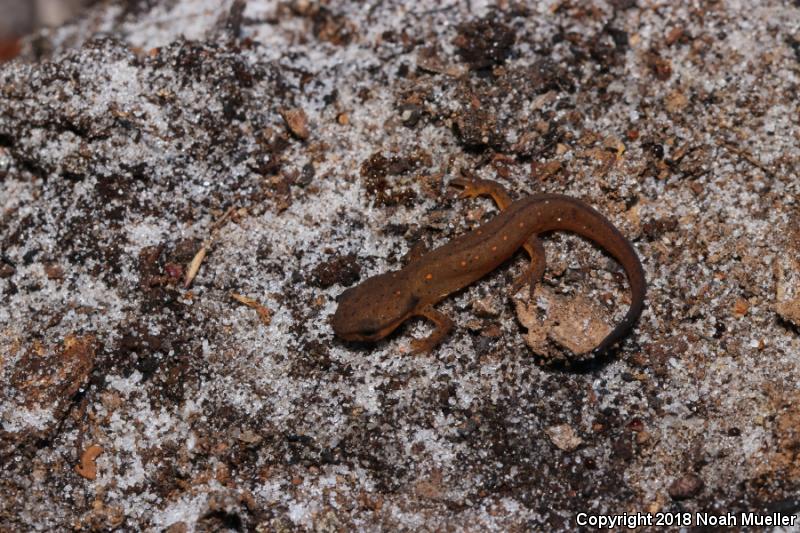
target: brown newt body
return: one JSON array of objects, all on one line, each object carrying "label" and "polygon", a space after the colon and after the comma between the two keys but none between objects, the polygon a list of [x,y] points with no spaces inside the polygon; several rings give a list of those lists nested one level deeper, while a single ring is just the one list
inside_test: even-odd
[{"label": "brown newt body", "polygon": [[610,221],[585,203],[567,196],[555,194],[537,194],[513,202],[500,184],[486,180],[457,180],[450,183],[464,188],[463,197],[492,196],[503,212],[485,224],[412,261],[400,270],[375,276],[342,293],[332,323],[335,333],[344,340],[374,341],[385,337],[406,320],[414,316],[426,317],[435,323],[435,330],[428,338],[413,341],[414,351],[429,351],[443,339],[452,327],[452,321],[432,307],[439,301],[476,281],[499,266],[523,246],[533,258],[527,275],[531,293],[545,271],[544,249],[538,238],[539,234],[555,230],[570,231],[593,241],[617,260],[625,270],[632,293],[631,305],[623,320],[601,342],[594,350],[595,354],[602,353],[627,333],[639,316],[643,307],[646,285],[643,269],[636,253],[632,246]]}]

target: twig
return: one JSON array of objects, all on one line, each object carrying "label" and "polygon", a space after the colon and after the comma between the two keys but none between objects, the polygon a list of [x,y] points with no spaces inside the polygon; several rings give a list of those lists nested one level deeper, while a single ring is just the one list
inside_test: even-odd
[{"label": "twig", "polygon": [[766,165],[756,158],[749,152],[739,148],[731,142],[725,140],[721,143],[727,149],[761,170],[769,177],[775,179],[776,174],[773,170],[769,169]]},{"label": "twig", "polygon": [[235,210],[235,207],[230,207],[211,227],[209,237],[203,243],[198,251],[195,255],[187,268],[184,284],[184,289],[188,289],[199,271],[203,261],[210,250],[219,229]]}]

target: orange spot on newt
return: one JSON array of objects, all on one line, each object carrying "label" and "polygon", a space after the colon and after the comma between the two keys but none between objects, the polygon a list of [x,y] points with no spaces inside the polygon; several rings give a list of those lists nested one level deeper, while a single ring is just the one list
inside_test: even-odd
[{"label": "orange spot on newt", "polygon": [[425,275],[425,279],[427,280],[431,280],[433,277],[434,276],[430,273],[429,273]]}]

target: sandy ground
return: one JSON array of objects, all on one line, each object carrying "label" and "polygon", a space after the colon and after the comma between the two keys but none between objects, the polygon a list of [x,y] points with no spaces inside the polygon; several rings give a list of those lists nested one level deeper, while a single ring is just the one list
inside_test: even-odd
[{"label": "sandy ground", "polygon": [[[753,512],[789,519],[800,511],[800,222],[797,200],[800,153],[800,6],[790,1],[558,1],[524,4],[504,2],[370,2],[132,0],[100,3],[78,20],[26,39],[21,56],[0,71],[0,530],[292,531],[297,530],[571,530],[579,514],[653,513],[651,519],[671,520]],[[446,183],[465,172],[500,181],[517,197],[538,192],[569,193],[603,212],[638,249],[649,283],[647,305],[636,327],[610,357],[598,360],[579,354],[623,315],[630,299],[623,271],[603,251],[577,236],[557,232],[544,238],[549,267],[531,305],[512,299],[508,287],[527,265],[524,254],[437,306],[457,324],[452,334],[431,354],[409,355],[409,342],[430,332],[428,323],[413,321],[374,346],[348,344],[335,338],[328,322],[341,291],[372,275],[400,267],[415,244],[440,245],[497,214],[488,199],[461,200]],[[202,249],[206,254],[191,282],[191,264]]]}]

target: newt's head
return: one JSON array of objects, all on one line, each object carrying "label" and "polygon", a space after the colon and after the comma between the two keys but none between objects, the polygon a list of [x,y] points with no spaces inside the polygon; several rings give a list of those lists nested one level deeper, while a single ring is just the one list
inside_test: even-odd
[{"label": "newt's head", "polygon": [[332,318],[332,327],[337,336],[343,339],[353,341],[376,341],[386,336],[412,315],[418,300],[410,291],[406,282],[397,271],[371,277],[358,285],[346,290],[340,295],[337,309]]}]

